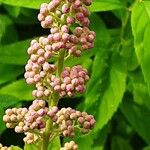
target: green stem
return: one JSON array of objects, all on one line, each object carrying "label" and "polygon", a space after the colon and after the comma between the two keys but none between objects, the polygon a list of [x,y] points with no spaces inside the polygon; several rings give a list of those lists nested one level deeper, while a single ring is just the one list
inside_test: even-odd
[{"label": "green stem", "polygon": [[[45,131],[43,134],[43,139],[42,150],[47,150],[49,144],[50,132],[52,129],[52,122],[53,124],[52,120],[49,119],[48,121],[47,119]],[[60,50],[58,59],[57,70],[57,76],[60,77],[61,75],[61,73],[63,69],[64,64],[65,50]],[[52,99],[50,104],[48,104],[52,107],[53,106],[57,106],[58,102],[60,98],[59,94],[57,92],[53,91],[52,97],[51,97]]]},{"label": "green stem", "polygon": [[49,118],[49,121],[48,119],[46,123],[45,132],[43,134],[43,139],[42,150],[47,150],[48,148],[49,143],[50,131],[52,126],[52,122]]},{"label": "green stem", "polygon": [[61,73],[63,69],[64,64],[65,50],[63,49],[61,50],[60,50],[59,54],[58,63],[57,68],[58,66],[57,71],[57,76],[60,77],[61,75]]}]

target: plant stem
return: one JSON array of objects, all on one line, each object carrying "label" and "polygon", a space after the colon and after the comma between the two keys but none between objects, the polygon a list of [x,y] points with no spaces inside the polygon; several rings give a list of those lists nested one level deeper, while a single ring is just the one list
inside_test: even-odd
[{"label": "plant stem", "polygon": [[63,48],[61,51],[60,49],[59,55],[57,67],[58,67],[57,70],[57,76],[60,77],[61,75],[61,71],[62,73],[64,63],[65,51]]},{"label": "plant stem", "polygon": [[44,134],[43,135],[43,139],[42,150],[47,150],[49,143],[50,131],[52,126],[52,122],[49,118],[49,120],[47,120]]},{"label": "plant stem", "polygon": [[[48,119],[46,123],[45,132],[43,134],[43,139],[42,150],[47,150],[49,143],[50,132],[52,129],[52,125],[53,123],[51,119],[49,119],[49,121]],[[65,50],[60,50],[58,59],[57,70],[57,76],[60,77],[61,75],[61,73],[63,69],[64,64]],[[51,103],[49,104],[52,108],[52,106],[57,106],[58,102],[60,98],[59,94],[55,91],[53,91]]]}]

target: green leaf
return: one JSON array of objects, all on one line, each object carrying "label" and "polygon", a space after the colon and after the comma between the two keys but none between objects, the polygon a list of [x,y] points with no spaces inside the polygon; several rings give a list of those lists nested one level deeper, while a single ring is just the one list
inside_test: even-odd
[{"label": "green leaf", "polygon": [[150,50],[149,52],[150,46],[149,42],[150,28],[150,1],[144,1],[136,3],[136,4],[133,9],[132,14],[131,23],[132,21],[132,27],[134,38],[134,44],[139,63],[140,63],[145,80],[148,85],[149,91],[150,93],[150,66],[149,68],[150,60]]},{"label": "green leaf", "polygon": [[27,55],[27,50],[29,46],[29,41],[31,40],[26,40],[24,41],[18,42],[8,45],[4,46],[0,46],[0,63],[20,65],[24,65],[27,61],[28,56]]},{"label": "green leaf", "polygon": [[142,150],[150,150],[150,146],[146,147]]},{"label": "green leaf", "polygon": [[[90,11],[95,11],[93,12],[101,11],[105,11],[109,10],[120,9],[122,8],[121,3],[117,0],[113,1],[109,0],[101,0],[99,1],[94,2],[96,1],[94,1],[90,8]],[[51,1],[47,0],[35,0],[37,1],[33,0],[34,1],[26,0],[25,1],[19,0],[0,0],[0,2],[1,2],[5,4],[16,6],[29,8],[38,9],[39,9],[40,5],[45,2],[48,3]]]},{"label": "green leaf", "polygon": [[[96,126],[96,130],[100,130],[111,118],[116,111],[118,107],[122,100],[123,95],[124,95],[126,84],[126,65],[122,59],[122,58],[117,55],[118,56],[113,56],[113,57],[110,64],[111,64],[110,68],[106,69],[105,67],[106,65],[101,55],[97,55],[97,57],[95,59],[95,63],[93,73],[92,73],[94,77],[92,77],[91,82],[92,82],[90,86],[89,84],[89,88],[86,97],[86,105],[89,106],[90,106],[90,110],[95,110],[96,122],[97,120]],[[104,79],[107,75],[109,77],[104,80],[102,80],[102,75]],[[106,70],[107,70],[110,69],[110,71],[106,72],[103,71]]]},{"label": "green leaf", "polygon": [[18,101],[21,101],[17,98],[12,96],[6,95],[0,95],[0,133],[2,133],[2,132],[6,127],[5,128],[5,123],[4,123],[2,118],[3,118],[4,113],[6,109],[18,103]]},{"label": "green leaf", "polygon": [[7,44],[13,42],[15,42],[18,38],[18,36],[12,21],[8,16],[4,15],[0,15],[0,44]]},{"label": "green leaf", "polygon": [[143,105],[149,109],[150,109],[150,96],[148,90],[147,84],[145,83],[143,75],[141,71],[141,69],[138,70],[134,72],[129,74],[129,78],[131,79],[132,90],[133,96],[135,102],[141,105]]},{"label": "green leaf", "polygon": [[25,144],[24,149],[25,150],[39,150],[37,146],[33,144]]},{"label": "green leaf", "polygon": [[16,6],[4,5],[3,6],[6,10],[10,16],[14,17],[18,17],[20,13],[21,8]]},{"label": "green leaf", "polygon": [[16,0],[18,1],[14,0],[0,0],[0,2],[4,3],[5,4],[16,6],[29,8],[38,9],[42,3],[47,2],[47,3],[51,1],[48,0],[31,0],[33,1],[29,0],[23,0],[25,1],[21,0]]},{"label": "green leaf", "polygon": [[29,100],[33,99],[32,94],[33,87],[29,85],[27,85],[27,83],[23,80],[22,79],[17,81],[16,81],[5,86],[0,89],[0,94],[7,94],[11,96],[15,96],[15,97],[20,99],[23,100]]},{"label": "green leaf", "polygon": [[81,148],[83,150],[92,150],[90,149],[99,150],[103,150],[105,143],[108,133],[108,128],[109,130],[108,126],[105,126],[103,129],[98,132],[96,131],[95,133],[94,129],[88,134],[87,135],[83,135],[78,137],[76,136],[75,140],[78,145],[79,145],[79,149]]},{"label": "green leaf", "polygon": [[123,7],[120,2],[121,1],[115,0],[116,1],[112,0],[114,1],[110,0],[97,0],[99,1],[94,1],[90,7],[90,11],[93,12],[105,11],[117,9],[122,9]]},{"label": "green leaf", "polygon": [[19,147],[15,146],[11,146],[11,150],[23,150]]},{"label": "green leaf", "polygon": [[111,146],[111,150],[132,150],[132,149],[128,142],[122,138],[118,136],[114,136],[112,140]]},{"label": "green leaf", "polygon": [[56,137],[52,143],[51,142],[48,148],[48,150],[59,150],[61,147],[60,141],[60,137],[57,137],[57,139]]},{"label": "green leaf", "polygon": [[121,106],[121,109],[124,115],[128,121],[140,136],[149,144],[150,144],[150,130],[148,130],[150,127],[150,110],[149,110],[145,107],[144,106],[133,103],[131,100],[124,100],[124,101]]},{"label": "green leaf", "polygon": [[24,71],[24,70],[22,66],[12,65],[0,64],[0,84],[2,84],[9,81],[16,79],[17,76],[21,75]]},{"label": "green leaf", "polygon": [[119,57],[115,57],[113,61],[112,59],[111,65],[112,64],[110,71],[109,82],[107,87],[103,95],[99,100],[100,105],[99,106],[99,113],[98,115],[96,128],[99,129],[101,129],[111,118],[116,111],[118,107],[121,102],[125,91],[126,83],[126,67],[123,61],[124,60],[119,59]]}]

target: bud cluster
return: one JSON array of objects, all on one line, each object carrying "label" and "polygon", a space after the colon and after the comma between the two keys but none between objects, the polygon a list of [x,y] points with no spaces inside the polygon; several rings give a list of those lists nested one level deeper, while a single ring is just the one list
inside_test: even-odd
[{"label": "bud cluster", "polygon": [[60,148],[60,150],[78,150],[78,146],[74,141],[70,141],[70,142],[65,143],[64,147]]},{"label": "bud cluster", "polygon": [[78,65],[79,66],[75,66],[71,68],[69,67],[64,67],[66,68],[62,71],[61,75],[61,79],[53,75],[51,78],[51,82],[50,84],[54,89],[55,91],[59,92],[60,96],[62,97],[67,95],[70,96],[74,96],[75,92],[82,93],[85,91],[85,85],[88,80],[89,80],[89,76],[86,74],[88,74],[86,68],[85,70],[82,66]]},{"label": "bud cluster", "polygon": [[39,43],[37,40],[33,40],[31,41],[31,45],[28,49],[28,54],[30,55],[30,59],[28,61],[27,65],[25,67],[26,72],[25,73],[26,82],[29,84],[35,84],[42,80],[48,73],[51,73],[56,70],[56,66],[52,64],[47,63],[48,59],[52,56],[51,45],[49,45],[49,41],[48,38],[41,37],[39,40]]},{"label": "bud cluster", "polygon": [[[25,67],[26,72],[25,73],[26,82],[29,84],[35,84],[37,89],[33,91],[32,95],[36,98],[41,99],[45,99],[49,97],[53,91],[49,88],[51,84],[55,91],[58,91],[61,96],[65,96],[66,95],[71,96],[75,93],[72,91],[76,91],[80,93],[84,93],[81,91],[84,91],[85,87],[85,81],[87,81],[87,76],[85,77],[81,77],[85,75],[80,75],[82,71],[82,74],[88,74],[87,73],[86,69],[84,69],[80,66],[76,66],[71,69],[68,68],[68,74],[70,74],[70,77],[66,75],[67,76],[62,76],[62,80],[64,80],[64,84],[58,77],[55,77],[56,71],[56,65],[52,64],[49,64],[48,59],[55,53],[59,50],[63,48],[64,48],[69,51],[69,53],[79,56],[82,50],[88,49],[92,47],[94,38],[94,33],[87,28],[85,28],[77,27],[74,32],[75,35],[71,35],[67,34],[68,30],[66,25],[65,25],[61,27],[61,30],[66,33],[61,34],[57,32],[57,28],[53,28],[51,29],[53,33],[48,36],[48,38],[41,37],[38,43],[36,39],[31,42],[31,46],[28,50],[28,54],[30,55],[30,59],[29,59],[27,64]],[[71,78],[70,80],[74,79],[73,80],[73,85],[71,85],[71,80],[70,83],[67,79],[67,83],[65,83],[67,78]],[[53,84],[54,80],[57,81],[55,88]],[[68,41],[64,47],[65,41],[65,40],[69,40]],[[65,86],[64,88],[65,84],[69,84],[66,88]],[[66,68],[63,72],[67,72]],[[62,86],[60,89],[60,84],[62,84]],[[59,40],[63,40],[61,38],[64,40],[60,42]],[[72,76],[76,76],[76,78],[74,77]]]},{"label": "bud cluster", "polygon": [[12,150],[12,148],[11,147],[3,146],[0,142],[0,150]]},{"label": "bud cluster", "polygon": [[50,28],[54,26],[56,26],[57,22],[56,24],[57,20],[59,24],[70,24],[78,23],[83,26],[89,26],[90,20],[89,22],[88,16],[89,18],[89,12],[86,6],[87,6],[91,5],[92,1],[93,0],[52,0],[49,4],[45,3],[42,4],[40,9],[40,13],[38,15],[38,20],[41,21],[41,26],[44,28]]},{"label": "bud cluster", "polygon": [[3,121],[7,123],[6,124],[7,128],[15,128],[15,132],[19,133],[26,132],[30,130],[37,129],[41,129],[45,127],[45,122],[43,116],[47,114],[48,110],[48,108],[44,106],[46,105],[45,101],[41,100],[34,100],[32,104],[29,108],[30,109],[24,108],[19,108],[7,109],[3,118]]},{"label": "bud cluster", "polygon": [[89,28],[85,27],[81,28],[83,27],[77,27],[73,30],[73,34],[70,35],[69,41],[66,46],[66,48],[70,54],[71,54],[78,57],[81,55],[81,52],[89,49],[93,48],[94,44],[95,34],[95,32],[89,30]]},{"label": "bud cluster", "polygon": [[24,137],[23,141],[28,144],[30,144],[37,141],[38,137],[37,135],[29,132],[25,132],[26,137]]},{"label": "bud cluster", "polygon": [[49,110],[46,106],[46,104],[44,100],[34,100],[32,104],[28,109],[24,108],[19,108],[7,109],[3,118],[4,122],[6,122],[7,129],[8,128],[15,128],[15,132],[20,133],[24,132],[27,136],[24,140],[28,143],[29,143],[35,138],[30,138],[35,136],[29,132],[35,129],[39,131],[39,132],[43,130],[44,130],[46,121],[50,117],[53,122],[53,126],[58,128],[57,129],[66,137],[66,136],[73,137],[74,135],[74,128],[77,127],[81,130],[82,133],[87,133],[92,129],[95,124],[95,120],[92,115],[89,115],[85,112],[83,112],[77,111],[69,107],[70,108],[63,108],[59,110],[57,106],[50,107]]},{"label": "bud cluster", "polygon": [[[35,99],[29,108],[14,108],[6,110],[3,119],[6,124],[7,128],[15,128],[15,132],[20,133],[25,133],[26,137],[23,139],[25,143],[30,144],[35,142],[40,138],[42,143],[43,141],[44,149],[45,150],[48,145],[44,145],[45,136],[47,137],[46,141],[53,139],[57,135],[62,135],[65,137],[74,137],[75,133],[75,129],[79,129],[83,133],[87,133],[93,128],[95,124],[95,120],[93,116],[89,115],[85,112],[81,112],[71,108],[63,108],[59,110],[57,106],[52,106],[54,105],[59,102],[59,98],[66,96],[73,96],[77,93],[81,94],[85,91],[85,87],[86,83],[89,79],[88,73],[86,69],[79,65],[71,67],[63,67],[64,62],[68,57],[73,56],[79,57],[83,51],[93,48],[95,36],[95,32],[91,31],[88,27],[90,22],[88,18],[90,14],[87,8],[90,4],[91,6],[92,0],[51,0],[50,4],[44,3],[41,5],[40,12],[38,15],[38,20],[40,21],[43,28],[50,28],[50,34],[46,37],[41,37],[37,40],[32,40],[30,46],[27,51],[30,57],[25,68],[25,72],[24,76],[26,80],[27,84],[32,84],[36,86],[36,89],[32,91],[32,95],[36,98]],[[60,150],[78,150],[78,145],[73,141],[65,144]],[[58,58],[57,64],[50,63],[50,59],[53,57]],[[10,150],[9,148],[0,146],[0,149],[5,150]],[[45,100],[46,100],[53,105],[48,107]],[[51,131],[47,131],[50,127]],[[50,121],[50,126],[47,126]]]},{"label": "bud cluster", "polygon": [[15,128],[16,131],[17,127],[18,124],[23,122],[25,115],[27,112],[28,111],[27,108],[11,108],[13,109],[8,109],[5,111],[5,115],[3,117],[3,121],[6,122],[6,127],[9,128]]},{"label": "bud cluster", "polygon": [[79,128],[82,133],[87,133],[93,128],[95,124],[95,120],[92,115],[89,115],[85,112],[83,112],[77,111],[69,107],[70,108],[63,108],[59,110],[58,109],[55,105],[54,107],[53,107],[49,110],[47,114],[53,121],[55,126],[56,123],[58,125],[60,130],[63,135],[63,136],[74,137],[75,133],[74,132],[74,128],[77,127]]}]

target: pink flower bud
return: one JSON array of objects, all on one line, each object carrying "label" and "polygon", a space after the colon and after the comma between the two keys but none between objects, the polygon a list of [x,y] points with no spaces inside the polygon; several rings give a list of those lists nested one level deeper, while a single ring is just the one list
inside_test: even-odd
[{"label": "pink flower bud", "polygon": [[43,57],[39,57],[37,61],[39,64],[43,64],[45,62],[45,58]]},{"label": "pink flower bud", "polygon": [[85,0],[84,3],[86,6],[90,6],[92,4],[92,0]]},{"label": "pink flower bud", "polygon": [[61,98],[62,97],[66,96],[66,92],[65,91],[61,91],[60,94]]},{"label": "pink flower bud", "polygon": [[45,28],[47,27],[47,22],[46,21],[42,21],[41,24],[42,27]]},{"label": "pink flower bud", "polygon": [[68,16],[66,21],[67,21],[68,24],[74,24],[75,22],[75,21],[74,17]]},{"label": "pink flower bud", "polygon": [[90,123],[86,121],[85,123],[84,121],[83,127],[86,129],[90,129]]},{"label": "pink flower bud", "polygon": [[40,13],[39,15],[38,13],[38,17],[37,17],[39,21],[44,21],[45,18],[43,14]]},{"label": "pink flower bud", "polygon": [[35,98],[37,91],[38,90],[33,90],[32,93],[32,94]]},{"label": "pink flower bud", "polygon": [[53,40],[53,35],[51,34],[47,36],[49,37],[48,38],[49,42],[52,42]]},{"label": "pink flower bud", "polygon": [[80,12],[76,14],[76,17],[78,21],[83,21],[84,19],[84,14]]},{"label": "pink flower bud", "polygon": [[17,126],[15,128],[15,132],[18,133],[22,133],[23,131],[23,127]]},{"label": "pink flower bud", "polygon": [[55,6],[52,1],[48,4],[47,10],[48,8],[49,11],[53,11],[55,7]]},{"label": "pink flower bud", "polygon": [[62,38],[63,42],[67,42],[67,41],[69,38],[69,34],[65,33],[62,35]]},{"label": "pink flower bud", "polygon": [[87,26],[88,27],[90,23],[89,19],[86,17],[82,20],[82,25],[85,26]]},{"label": "pink flower bud", "polygon": [[60,10],[56,10],[55,14],[56,12],[56,16],[57,14],[59,18],[62,14],[62,12]]},{"label": "pink flower bud", "polygon": [[65,90],[66,88],[66,84],[62,83],[64,84],[61,84],[61,90]]},{"label": "pink flower bud", "polygon": [[[47,14],[47,8],[45,7],[41,7],[40,12],[40,14],[45,15]],[[40,20],[39,19],[39,21],[40,21]]]},{"label": "pink flower bud", "polygon": [[61,31],[64,33],[68,33],[69,31],[69,29],[67,25],[63,25],[61,28]]},{"label": "pink flower bud", "polygon": [[5,111],[6,115],[10,115],[9,116],[13,114],[13,113],[12,109],[8,109]]},{"label": "pink flower bud", "polygon": [[27,52],[30,56],[33,52],[32,48],[30,46],[27,51]]},{"label": "pink flower bud", "polygon": [[89,12],[87,8],[85,7],[80,7],[80,11],[84,14],[85,17],[88,17],[89,16]]},{"label": "pink flower bud", "polygon": [[79,117],[77,121],[81,124],[83,124],[85,120],[84,119],[83,117]]},{"label": "pink flower bud", "polygon": [[32,78],[27,78],[26,80],[27,84],[33,84],[34,83],[34,79]]},{"label": "pink flower bud", "polygon": [[79,85],[75,88],[77,92],[82,93],[85,91],[85,87],[83,85]]},{"label": "pink flower bud", "polygon": [[44,92],[45,97],[46,96],[49,96],[50,94],[50,90],[48,89],[47,88]]},{"label": "pink flower bud", "polygon": [[38,74],[37,73],[34,77],[34,81],[37,82],[39,82],[41,79],[40,75]]},{"label": "pink flower bud", "polygon": [[88,36],[88,42],[92,42],[91,43],[94,41],[95,37],[95,36],[91,34],[89,35]]},{"label": "pink flower bud", "polygon": [[53,37],[54,41],[58,41],[62,38],[61,37],[60,33],[54,33]]},{"label": "pink flower bud", "polygon": [[52,54],[50,51],[46,51],[44,55],[44,58],[47,59],[51,58]]},{"label": "pink flower bud", "polygon": [[77,86],[79,82],[77,78],[74,78],[71,82],[72,84],[76,86],[76,84]]},{"label": "pink flower bud", "polygon": [[45,46],[49,44],[49,39],[48,38],[44,38],[41,40],[41,44]]},{"label": "pink flower bud", "polygon": [[43,65],[43,69],[44,71],[48,71],[50,68],[50,64],[47,62],[46,61]]},{"label": "pink flower bud", "polygon": [[38,55],[32,54],[30,59],[34,62],[36,62],[38,59]]},{"label": "pink flower bud", "polygon": [[65,77],[64,79],[64,83],[67,84],[68,84],[72,81],[71,80],[69,77]]},{"label": "pink flower bud", "polygon": [[74,86],[72,84],[68,84],[67,86],[66,84],[66,89],[69,93],[69,91],[73,91],[74,90]]},{"label": "pink flower bud", "polygon": [[70,9],[70,7],[67,3],[63,5],[62,8],[62,12],[65,13],[69,13]]},{"label": "pink flower bud", "polygon": [[40,7],[41,8],[47,7],[49,5],[46,3],[42,3]]},{"label": "pink flower bud", "polygon": [[59,92],[61,88],[60,85],[56,85],[55,87],[54,85],[54,90],[58,92]]},{"label": "pink flower bud", "polygon": [[59,31],[58,27],[54,27],[50,29],[51,33],[53,34],[58,32]]},{"label": "pink flower bud", "polygon": [[93,127],[94,126],[96,122],[94,118],[90,120],[90,125]]},{"label": "pink flower bud", "polygon": [[42,97],[44,93],[42,92],[44,91],[37,91],[36,95],[38,98]]}]

